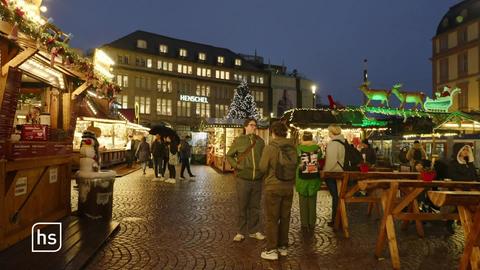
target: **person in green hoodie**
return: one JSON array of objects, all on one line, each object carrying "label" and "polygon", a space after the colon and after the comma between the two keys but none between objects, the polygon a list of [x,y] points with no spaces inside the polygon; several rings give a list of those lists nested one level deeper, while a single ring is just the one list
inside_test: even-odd
[{"label": "person in green hoodie", "polygon": [[262,138],[255,134],[257,127],[257,121],[254,119],[247,119],[244,123],[244,129],[245,133],[235,138],[226,155],[227,160],[235,171],[236,185],[238,204],[238,231],[233,240],[239,242],[245,239],[245,234],[248,233],[249,237],[264,241],[265,237],[260,231],[260,205],[262,186],[262,179],[263,175],[259,169],[259,162],[265,144]]},{"label": "person in green hoodie", "polygon": [[319,163],[322,157],[322,152],[319,146],[314,142],[312,133],[308,132],[304,132],[301,142],[297,147],[297,152],[299,159],[299,169],[297,170],[297,174],[295,187],[299,195],[299,205],[301,225],[302,229],[306,231],[313,231],[316,221],[316,215],[317,193],[319,190],[321,184],[319,170],[320,172]]}]

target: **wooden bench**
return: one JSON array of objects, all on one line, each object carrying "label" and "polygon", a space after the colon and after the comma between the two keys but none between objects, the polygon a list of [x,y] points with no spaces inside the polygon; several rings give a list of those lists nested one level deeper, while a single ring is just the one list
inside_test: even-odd
[{"label": "wooden bench", "polygon": [[428,195],[433,204],[439,207],[448,205],[457,206],[462,226],[464,230],[465,242],[464,252],[460,262],[459,269],[464,270],[468,269],[468,266],[471,265],[471,269],[475,270],[480,268],[480,251],[479,247],[480,239],[480,192],[476,191],[429,191]]},{"label": "wooden bench", "polygon": [[[414,220],[416,225],[416,229],[419,236],[423,237],[424,233],[422,221],[427,220],[457,220],[460,216],[455,213],[421,213],[418,208],[417,197],[423,192],[435,187],[453,190],[480,190],[480,183],[474,182],[440,181],[425,182],[416,180],[386,180],[380,179],[378,180],[363,180],[358,182],[359,190],[382,190],[381,203],[383,210],[383,214],[378,233],[375,252],[375,257],[380,258],[383,252],[387,235],[389,248],[392,264],[394,269],[400,269],[400,262],[394,223],[395,219],[403,221],[403,226],[407,225],[410,220]],[[403,212],[408,206],[409,212]]]},{"label": "wooden bench", "polygon": [[341,225],[345,237],[349,239],[349,226],[346,203],[369,203],[368,215],[370,215],[374,207],[379,208],[377,203],[381,200],[378,197],[371,195],[364,197],[353,197],[360,189],[357,183],[359,180],[372,179],[419,179],[419,173],[407,172],[366,172],[366,173],[355,171],[347,171],[345,172],[322,172],[322,179],[328,178],[337,180],[337,190],[339,195],[339,199],[337,208],[337,212],[335,220],[335,228],[339,229]]}]

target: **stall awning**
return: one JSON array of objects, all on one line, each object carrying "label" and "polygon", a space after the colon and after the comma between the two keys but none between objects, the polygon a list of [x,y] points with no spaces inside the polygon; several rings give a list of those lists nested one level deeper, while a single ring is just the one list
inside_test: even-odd
[{"label": "stall awning", "polygon": [[282,118],[284,120],[289,124],[302,128],[311,127],[326,127],[332,124],[337,124],[342,126],[355,127],[381,127],[386,125],[385,122],[367,118],[363,112],[357,109],[347,109],[349,108],[335,110],[325,109],[317,109],[302,108],[298,109],[293,109],[286,112]]}]

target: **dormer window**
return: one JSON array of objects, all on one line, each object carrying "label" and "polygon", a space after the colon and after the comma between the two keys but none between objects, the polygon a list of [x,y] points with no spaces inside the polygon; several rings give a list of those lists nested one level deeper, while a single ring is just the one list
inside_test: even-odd
[{"label": "dormer window", "polygon": [[199,53],[198,55],[198,59],[204,61],[206,60],[206,54],[204,53]]},{"label": "dormer window", "polygon": [[235,66],[241,66],[242,62],[241,59],[237,59],[239,58],[235,59]]},{"label": "dormer window", "polygon": [[219,56],[217,57],[217,61],[219,64],[223,64],[224,62],[224,57],[223,56]]},{"label": "dormer window", "polygon": [[147,42],[144,40],[137,40],[137,48],[147,49],[145,48],[147,48]]},{"label": "dormer window", "polygon": [[187,57],[187,50],[185,49],[180,49],[179,51],[179,55],[182,57]]},{"label": "dormer window", "polygon": [[166,53],[168,52],[168,48],[167,45],[161,44],[159,47],[160,54],[161,53]]}]

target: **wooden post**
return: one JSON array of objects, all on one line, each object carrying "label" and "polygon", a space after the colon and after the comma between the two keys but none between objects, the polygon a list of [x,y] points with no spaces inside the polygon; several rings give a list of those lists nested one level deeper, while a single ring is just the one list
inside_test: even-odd
[{"label": "wooden post", "polygon": [[393,203],[395,199],[398,189],[398,183],[392,182],[388,191],[384,192],[382,195],[382,203],[384,215],[383,215],[379,229],[376,245],[375,254],[376,258],[380,258],[385,244],[386,230],[387,217],[391,214]]}]

